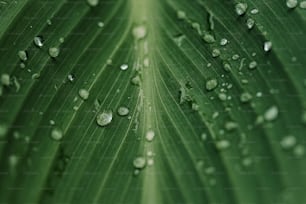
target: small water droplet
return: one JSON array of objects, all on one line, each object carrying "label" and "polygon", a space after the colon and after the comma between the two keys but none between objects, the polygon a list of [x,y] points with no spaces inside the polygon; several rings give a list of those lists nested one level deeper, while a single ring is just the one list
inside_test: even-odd
[{"label": "small water droplet", "polygon": [[65,39],[64,37],[60,37],[59,40],[60,43],[64,43]]},{"label": "small water droplet", "polygon": [[240,97],[240,101],[243,103],[247,103],[248,102],[252,99],[252,95],[250,93],[246,92],[245,92],[241,94]]},{"label": "small water droplet", "polygon": [[133,166],[138,169],[143,169],[145,167],[146,163],[146,159],[144,157],[140,156],[136,157],[133,161]]},{"label": "small water droplet", "polygon": [[50,49],[49,47],[49,51],[48,49],[50,57],[54,58],[58,57],[60,52],[59,48],[55,47],[51,47]]},{"label": "small water droplet", "polygon": [[96,120],[98,125],[103,127],[104,126],[109,125],[111,122],[113,118],[113,114],[111,110],[104,110],[103,112],[98,114]]},{"label": "small water droplet", "polygon": [[297,142],[295,137],[291,135],[290,135],[283,137],[280,143],[280,144],[282,148],[288,150],[286,149],[290,149],[292,148],[296,145],[296,141]]},{"label": "small water droplet", "polygon": [[254,14],[252,15],[257,14],[259,13],[259,10],[255,8],[251,10],[251,14]]},{"label": "small water droplet", "polygon": [[234,61],[239,59],[241,57],[237,54],[234,54],[232,57],[232,58]]},{"label": "small water droplet", "polygon": [[223,46],[227,45],[228,44],[228,40],[226,38],[222,38],[220,41],[220,45]]},{"label": "small water droplet", "polygon": [[297,145],[293,150],[293,152],[296,157],[300,157],[304,155],[305,153],[305,147],[301,145]]},{"label": "small water droplet", "polygon": [[34,37],[34,40],[33,41],[36,46],[40,48],[43,46],[43,41],[42,37],[38,36]]},{"label": "small water droplet", "polygon": [[75,78],[74,74],[69,74],[67,77],[67,79],[71,82],[72,82],[76,79]]},{"label": "small water droplet", "polygon": [[206,89],[207,91],[211,91],[215,89],[218,85],[218,83],[217,79],[211,79],[207,81],[206,84]]},{"label": "small water droplet", "polygon": [[140,76],[138,75],[136,76],[131,79],[131,83],[134,85],[139,86],[141,81]]},{"label": "small water droplet", "polygon": [[264,50],[265,52],[269,52],[272,48],[272,42],[270,41],[266,41],[264,44]]},{"label": "small water droplet", "polygon": [[216,58],[216,57],[220,56],[221,53],[219,49],[215,48],[214,48],[212,52],[212,57]]},{"label": "small water droplet", "polygon": [[117,111],[118,113],[118,115],[123,116],[125,116],[129,114],[129,109],[126,107],[123,106],[119,107]]},{"label": "small water droplet", "polygon": [[246,24],[248,29],[252,29],[253,28],[255,24],[255,20],[251,18],[248,18],[246,22]]},{"label": "small water droplet", "polygon": [[225,129],[228,131],[232,131],[238,128],[238,124],[235,122],[231,121],[227,121],[225,124]]},{"label": "small water droplet", "polygon": [[10,75],[5,73],[1,75],[1,84],[5,86],[9,86],[10,84],[10,79],[11,81],[10,76]]},{"label": "small water droplet", "polygon": [[267,121],[271,121],[275,120],[278,116],[278,111],[279,113],[277,106],[271,106],[269,109],[268,108],[264,114],[264,119]]},{"label": "small water droplet", "polygon": [[154,139],[155,135],[155,132],[152,130],[148,130],[146,133],[145,137],[148,142],[150,142]]},{"label": "small water droplet", "polygon": [[98,22],[98,27],[102,28],[103,26],[104,28],[104,23],[101,21]]},{"label": "small water droplet", "polygon": [[227,95],[224,93],[219,93],[218,96],[221,101],[225,101],[227,99]]},{"label": "small water droplet", "polygon": [[177,12],[177,18],[181,20],[186,19],[186,17],[187,17],[185,12],[180,10],[178,11]]},{"label": "small water droplet", "polygon": [[299,5],[301,7],[299,8],[306,9],[306,1],[301,1]]},{"label": "small water droplet", "polygon": [[238,3],[237,5],[236,3],[235,10],[237,15],[241,16],[245,14],[247,10],[248,6],[246,3]]},{"label": "small water droplet", "polygon": [[210,44],[215,42],[215,40],[214,36],[208,33],[205,33],[203,37],[203,39],[205,42]]},{"label": "small water droplet", "polygon": [[252,70],[256,68],[257,66],[257,62],[256,61],[252,61],[251,63],[250,61],[249,68],[251,70]]},{"label": "small water droplet", "polygon": [[4,124],[0,124],[0,138],[2,138],[7,134],[8,130],[8,126]]},{"label": "small water droplet", "polygon": [[230,142],[227,140],[221,140],[217,142],[216,141],[216,145],[217,149],[222,150],[224,150],[230,147]]},{"label": "small water droplet", "polygon": [[94,7],[98,5],[99,4],[99,0],[87,0],[88,5],[92,7]]},{"label": "small water droplet", "polygon": [[22,50],[18,52],[18,55],[21,61],[27,61],[28,57],[28,55],[26,51]]},{"label": "small water droplet", "polygon": [[287,0],[286,2],[286,6],[291,9],[296,7],[298,5],[298,1],[296,0]]},{"label": "small water droplet", "polygon": [[132,32],[134,37],[136,40],[140,40],[146,37],[147,33],[147,30],[145,26],[143,25],[138,25],[134,27]]},{"label": "small water droplet", "polygon": [[128,65],[126,64],[122,64],[120,67],[120,69],[124,71],[128,69]]},{"label": "small water droplet", "polygon": [[58,128],[54,128],[51,132],[51,138],[54,140],[58,141],[62,139],[63,138],[63,134],[62,130]]},{"label": "small water droplet", "polygon": [[88,90],[84,89],[80,89],[79,91],[79,95],[83,100],[87,100],[89,96],[89,94]]}]

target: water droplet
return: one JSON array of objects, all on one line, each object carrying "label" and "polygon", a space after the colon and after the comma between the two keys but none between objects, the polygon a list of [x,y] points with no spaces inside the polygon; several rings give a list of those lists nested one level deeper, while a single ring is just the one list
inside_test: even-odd
[{"label": "water droplet", "polygon": [[227,131],[231,131],[237,129],[238,128],[238,124],[237,123],[232,121],[229,121],[225,123],[225,128]]},{"label": "water droplet", "polygon": [[225,71],[230,72],[232,68],[230,64],[228,62],[224,62],[226,63],[223,63],[223,67]]},{"label": "water droplet", "polygon": [[211,91],[215,89],[218,85],[218,83],[217,79],[211,79],[207,81],[206,84],[206,89],[207,91]]},{"label": "water droplet", "polygon": [[305,153],[305,147],[301,145],[297,145],[293,150],[293,152],[296,157],[300,157],[304,155]]},{"label": "water droplet", "polygon": [[71,82],[72,82],[76,79],[75,78],[74,74],[69,74],[67,77],[67,79]]},{"label": "water droplet", "polygon": [[306,1],[301,1],[299,6],[301,7],[299,8],[306,9]]},{"label": "water droplet", "polygon": [[88,2],[89,6],[94,7],[98,5],[99,4],[99,0],[87,0],[87,4]]},{"label": "water droplet", "polygon": [[225,101],[227,99],[227,95],[224,93],[219,93],[218,96],[221,101]]},{"label": "water droplet", "polygon": [[247,103],[248,102],[252,99],[252,95],[250,93],[246,92],[245,92],[241,94],[240,97],[240,101],[243,103]]},{"label": "water droplet", "polygon": [[271,106],[269,109],[268,108],[264,114],[264,119],[267,121],[271,121],[275,120],[278,116],[278,112],[279,112],[277,107],[275,106]]},{"label": "water droplet", "polygon": [[129,109],[126,107],[123,106],[119,107],[117,111],[118,113],[118,115],[123,116],[125,116],[129,114]]},{"label": "water droplet", "polygon": [[203,39],[205,42],[210,44],[215,42],[215,40],[214,36],[208,33],[205,33],[203,37]]},{"label": "water droplet", "polygon": [[145,137],[148,142],[150,142],[154,139],[155,135],[155,132],[152,130],[148,130],[146,133]]},{"label": "water droplet", "polygon": [[234,54],[232,57],[232,58],[234,61],[239,59],[241,57],[237,54]]},{"label": "water droplet", "polygon": [[291,9],[296,7],[298,5],[298,1],[296,0],[287,0],[286,2],[286,6]]},{"label": "water droplet", "polygon": [[24,69],[26,65],[24,63],[20,63],[20,68],[23,69]]},{"label": "water droplet", "polygon": [[235,10],[237,15],[241,16],[245,14],[247,10],[248,6],[246,3],[238,3],[237,5],[236,3]]},{"label": "water droplet", "polygon": [[54,128],[51,132],[51,138],[54,140],[58,141],[62,139],[63,138],[63,134],[62,130],[58,128]]},{"label": "water droplet", "polygon": [[186,19],[186,13],[183,11],[179,10],[178,12],[177,10],[177,18],[181,20]]},{"label": "water droplet", "polygon": [[143,25],[139,25],[134,27],[132,32],[135,39],[139,40],[145,38],[147,34],[147,30],[145,26]]},{"label": "water droplet", "polygon": [[222,150],[224,150],[230,147],[230,142],[227,140],[221,140],[217,142],[216,145],[217,149]]},{"label": "water droplet", "polygon": [[32,74],[32,79],[39,79],[40,77],[40,73],[36,73]]},{"label": "water droplet", "polygon": [[280,144],[282,148],[288,150],[286,149],[290,149],[292,148],[296,145],[296,141],[297,142],[295,137],[291,135],[290,135],[283,137],[280,143]]},{"label": "water droplet", "polygon": [[33,41],[36,46],[40,48],[43,46],[43,42],[42,37],[38,36],[33,38],[35,39]]},{"label": "water droplet", "polygon": [[55,121],[54,120],[50,120],[49,123],[51,125],[55,125]]},{"label": "water droplet", "polygon": [[252,29],[253,28],[255,24],[255,20],[251,19],[253,18],[248,18],[246,22],[247,27],[248,29]]},{"label": "water droplet", "polygon": [[136,76],[131,79],[131,82],[132,84],[137,86],[140,85],[141,80],[139,76],[139,75]]},{"label": "water droplet", "polygon": [[255,8],[251,10],[251,14],[258,14],[259,12],[259,10]]},{"label": "water droplet", "polygon": [[98,22],[98,27],[102,28],[103,26],[104,28],[104,23],[101,21]]},{"label": "water droplet", "polygon": [[113,118],[113,114],[111,110],[107,110],[103,111],[104,112],[98,114],[96,120],[98,125],[103,127],[104,126],[109,125],[111,122]]},{"label": "water droplet", "polygon": [[147,162],[148,166],[152,166],[154,164],[154,160],[151,158],[149,158]]},{"label": "water droplet", "polygon": [[55,47],[51,47],[50,49],[49,47],[49,53],[50,57],[54,58],[58,57],[58,56],[60,52],[59,48]]},{"label": "water droplet", "polygon": [[48,26],[52,25],[52,21],[50,19],[46,19],[48,20],[46,21]]},{"label": "water droplet", "polygon": [[221,53],[219,49],[215,48],[216,49],[213,49],[212,53],[212,57],[216,58],[216,57],[220,56]]},{"label": "water droplet", "polygon": [[143,169],[145,167],[146,163],[146,159],[144,157],[140,156],[136,157],[133,161],[133,166],[138,169]]},{"label": "water droplet", "polygon": [[1,77],[1,84],[5,86],[9,86],[10,84],[10,75],[8,74],[2,74]]},{"label": "water droplet", "polygon": [[26,51],[22,50],[18,52],[18,55],[21,61],[27,61],[28,57],[28,55]]},{"label": "water droplet", "polygon": [[264,44],[264,50],[265,52],[269,52],[272,48],[272,42],[270,41],[266,41]]},{"label": "water droplet", "polygon": [[227,45],[228,44],[228,40],[226,38],[222,38],[220,41],[220,45],[223,46]]},{"label": "water droplet", "polygon": [[64,43],[65,39],[64,37],[60,37],[59,40],[60,43]]},{"label": "water droplet", "polygon": [[120,69],[124,71],[128,69],[128,65],[126,64],[122,64],[120,67]]},{"label": "water droplet", "polygon": [[85,89],[80,89],[79,91],[79,95],[83,100],[87,100],[89,96],[89,92]]},{"label": "water droplet", "polygon": [[8,129],[7,125],[1,124],[0,125],[0,138],[2,138],[7,134],[8,130]]},{"label": "water droplet", "polygon": [[252,70],[256,68],[257,66],[257,62],[256,61],[252,61],[251,63],[250,61],[249,68],[251,70]]},{"label": "water droplet", "polygon": [[13,154],[9,156],[9,164],[11,168],[15,168],[18,163],[19,159],[19,157]]}]

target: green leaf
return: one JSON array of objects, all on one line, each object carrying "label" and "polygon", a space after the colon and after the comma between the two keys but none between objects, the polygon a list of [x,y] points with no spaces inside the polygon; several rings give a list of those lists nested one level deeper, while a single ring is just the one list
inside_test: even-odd
[{"label": "green leaf", "polygon": [[305,2],[266,0],[251,1],[219,0],[98,0],[61,0],[53,1],[21,0],[17,1],[3,0],[0,4],[0,171],[0,203],[91,203],[160,204],[165,203],[258,204],[294,204],[306,202],[305,150],[306,114],[306,72],[305,67],[306,23]]}]

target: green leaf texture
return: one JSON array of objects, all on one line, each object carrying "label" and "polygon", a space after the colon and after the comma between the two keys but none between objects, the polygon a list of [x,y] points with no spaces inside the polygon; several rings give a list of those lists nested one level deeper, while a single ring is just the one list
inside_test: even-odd
[{"label": "green leaf texture", "polygon": [[[36,203],[77,204],[285,204],[306,204],[305,144],[306,120],[306,3],[281,0],[99,0],[1,0],[0,5],[0,198],[0,204],[32,204]],[[105,121],[96,121],[100,116]]]}]

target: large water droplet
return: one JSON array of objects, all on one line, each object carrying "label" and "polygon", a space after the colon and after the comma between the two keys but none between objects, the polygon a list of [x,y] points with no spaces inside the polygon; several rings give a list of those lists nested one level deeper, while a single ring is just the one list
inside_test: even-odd
[{"label": "large water droplet", "polygon": [[5,86],[9,86],[10,84],[10,75],[5,73],[1,75],[1,84]]},{"label": "large water droplet", "polygon": [[272,42],[270,41],[266,41],[264,44],[264,50],[265,52],[269,52],[272,48]]},{"label": "large water droplet", "polygon": [[286,2],[286,6],[291,9],[296,7],[298,5],[298,1],[296,0],[287,0]]},{"label": "large water droplet", "polygon": [[297,142],[295,137],[291,135],[290,135],[283,137],[280,143],[281,147],[284,149],[290,149],[292,148],[296,145],[296,141]]},{"label": "large water droplet", "polygon": [[139,25],[134,27],[132,32],[135,39],[139,40],[145,38],[147,34],[147,30],[145,26],[143,25]]},{"label": "large water droplet", "polygon": [[103,127],[104,126],[109,125],[111,122],[113,118],[113,114],[111,110],[107,110],[103,111],[104,112],[98,114],[96,120],[98,125]]},{"label": "large water droplet", "polygon": [[124,71],[128,69],[128,65],[126,64],[122,64],[120,67],[120,69]]}]

